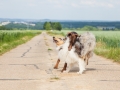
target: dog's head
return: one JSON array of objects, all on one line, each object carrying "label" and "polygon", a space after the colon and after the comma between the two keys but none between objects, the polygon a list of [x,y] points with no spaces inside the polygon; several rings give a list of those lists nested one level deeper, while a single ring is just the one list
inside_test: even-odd
[{"label": "dog's head", "polygon": [[63,44],[64,42],[65,41],[60,38],[54,37],[53,38],[53,43],[54,41],[56,45],[59,46]]},{"label": "dog's head", "polygon": [[75,32],[71,32],[67,34],[68,39],[69,37],[70,43],[68,47],[69,52],[72,48],[72,47],[75,43],[78,36],[79,35]]}]

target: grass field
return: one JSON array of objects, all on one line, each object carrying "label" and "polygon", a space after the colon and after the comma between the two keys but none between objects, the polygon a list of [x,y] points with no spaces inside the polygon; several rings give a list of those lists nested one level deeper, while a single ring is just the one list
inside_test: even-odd
[{"label": "grass field", "polygon": [[11,49],[12,49],[21,44],[26,42],[36,35],[40,34],[42,32],[39,30],[40,31],[36,30],[13,30],[15,31],[11,30],[13,31],[3,30],[4,31],[0,30],[0,55],[10,50]]},{"label": "grass field", "polygon": [[[97,41],[96,47],[94,52],[98,55],[105,57],[109,59],[113,59],[112,60],[120,63],[120,31],[89,31],[92,32],[96,37],[96,43]],[[68,32],[72,32],[69,30],[61,30],[63,31],[59,31],[47,32],[50,33],[52,35],[60,35],[65,36]],[[74,31],[76,32],[80,35],[81,34],[87,31]]]}]

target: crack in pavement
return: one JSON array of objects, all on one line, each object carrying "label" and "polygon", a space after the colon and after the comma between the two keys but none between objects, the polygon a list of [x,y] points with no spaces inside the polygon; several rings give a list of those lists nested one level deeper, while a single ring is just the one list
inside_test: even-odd
[{"label": "crack in pavement", "polygon": [[120,82],[120,80],[100,80],[98,81],[109,82]]},{"label": "crack in pavement", "polygon": [[35,45],[35,46],[39,45],[41,41],[40,41],[36,44]]},{"label": "crack in pavement", "polygon": [[35,64],[8,64],[11,65],[21,65],[26,66],[31,65],[35,67],[37,69],[41,69]]},{"label": "crack in pavement", "polygon": [[23,53],[21,57],[24,57],[32,48],[31,46],[27,51]]}]

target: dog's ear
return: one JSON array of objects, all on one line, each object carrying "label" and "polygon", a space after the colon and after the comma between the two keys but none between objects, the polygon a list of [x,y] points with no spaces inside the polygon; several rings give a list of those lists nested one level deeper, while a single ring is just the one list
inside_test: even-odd
[{"label": "dog's ear", "polygon": [[68,48],[69,52],[72,48],[72,47],[75,43],[78,36],[79,35],[75,32],[72,32],[68,34],[70,37],[70,43]]},{"label": "dog's ear", "polygon": [[81,35],[78,35],[78,37],[81,37]]},{"label": "dog's ear", "polygon": [[71,36],[72,34],[70,31],[67,35],[67,36]]},{"label": "dog's ear", "polygon": [[76,37],[78,37],[78,34],[75,34]]}]

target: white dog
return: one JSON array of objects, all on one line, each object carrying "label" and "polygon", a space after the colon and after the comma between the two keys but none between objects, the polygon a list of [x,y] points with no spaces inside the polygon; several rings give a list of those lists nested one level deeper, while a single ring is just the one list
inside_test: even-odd
[{"label": "white dog", "polygon": [[[69,72],[73,65],[78,64],[79,66],[79,72],[78,73],[82,74],[85,69],[85,63],[83,59],[79,57],[75,51],[75,47],[73,45],[73,47],[69,52],[68,48],[70,44],[70,41],[69,36],[68,36],[65,41],[66,42],[62,42],[64,41],[58,38],[53,37],[53,39],[57,46],[56,48],[58,51],[58,60],[54,68],[56,68],[54,69],[58,68],[58,65],[60,61],[61,60],[65,61],[65,64],[63,70],[62,68],[62,73],[63,71],[65,72]],[[72,35],[73,33],[76,37],[77,38],[76,34],[77,36],[77,33],[75,33],[71,32]],[[67,65],[68,66],[67,71],[66,69]],[[65,69],[66,71],[64,71]]]}]

